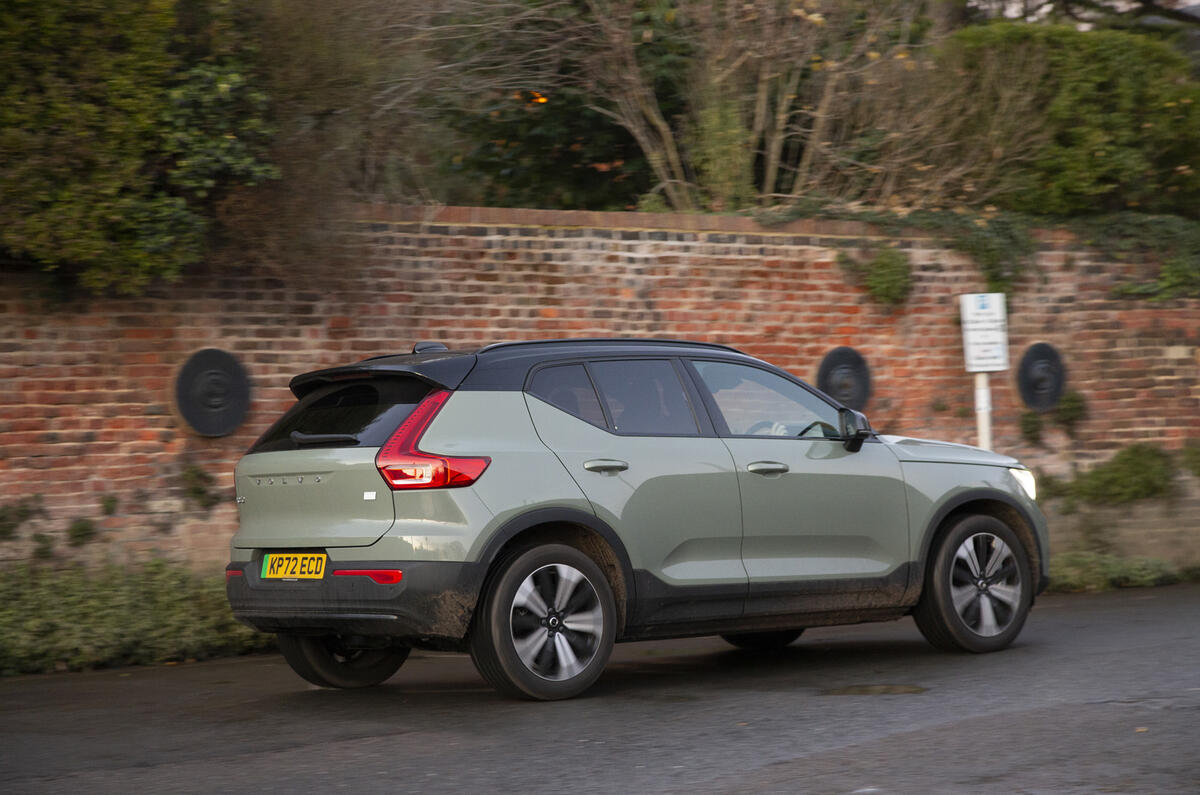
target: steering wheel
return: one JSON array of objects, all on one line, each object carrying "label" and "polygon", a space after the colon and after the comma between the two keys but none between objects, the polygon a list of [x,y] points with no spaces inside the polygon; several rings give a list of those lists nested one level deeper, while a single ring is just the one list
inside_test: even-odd
[{"label": "steering wheel", "polygon": [[[824,438],[830,438],[836,437],[836,430],[831,425],[819,420],[810,423],[796,435],[799,437],[804,437],[809,431],[815,427],[821,427]],[[833,432],[833,436],[831,437],[829,434],[825,433],[826,429]]]},{"label": "steering wheel", "polygon": [[745,435],[753,435],[758,433],[763,430],[770,429],[774,427],[776,423],[768,420],[764,420],[755,423],[745,431]]}]

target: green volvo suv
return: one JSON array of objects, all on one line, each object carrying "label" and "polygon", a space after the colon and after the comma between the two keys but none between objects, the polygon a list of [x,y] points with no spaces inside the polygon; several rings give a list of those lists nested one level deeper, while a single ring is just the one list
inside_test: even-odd
[{"label": "green volvo suv", "polygon": [[480,673],[499,690],[518,697],[555,700],[577,695],[598,679],[616,641],[713,634],[745,649],[772,649],[790,644],[806,627],[894,619],[911,614],[925,637],[937,647],[986,653],[1010,645],[1047,580],[1047,529],[1030,472],[1011,458],[968,446],[875,434],[864,417],[777,367],[725,346],[679,341],[603,339],[502,343],[471,351],[451,351],[436,343],[417,343],[412,352],[299,375],[290,384],[298,400],[253,446],[235,470],[240,522],[226,576],[232,612],[252,628],[278,634],[282,654],[301,677],[323,687],[376,685],[394,674],[413,647],[469,652]]}]

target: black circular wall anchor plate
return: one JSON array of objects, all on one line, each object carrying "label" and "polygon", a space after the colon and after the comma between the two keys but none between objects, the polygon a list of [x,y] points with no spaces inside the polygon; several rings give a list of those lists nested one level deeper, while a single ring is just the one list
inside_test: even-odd
[{"label": "black circular wall anchor plate", "polygon": [[1017,373],[1018,386],[1023,401],[1032,409],[1039,412],[1046,412],[1057,406],[1064,390],[1066,379],[1066,371],[1059,353],[1051,344],[1040,342],[1029,346],[1022,357]]},{"label": "black circular wall anchor plate", "polygon": [[190,427],[199,435],[217,437],[229,435],[242,423],[248,410],[250,401],[250,383],[246,372],[235,356],[223,350],[208,348],[194,353],[185,363],[177,376],[175,394],[178,411]]},{"label": "black circular wall anchor plate", "polygon": [[819,369],[817,381],[818,388],[850,408],[860,411],[866,407],[871,393],[870,372],[865,358],[853,348],[844,346],[831,350],[823,359]]}]

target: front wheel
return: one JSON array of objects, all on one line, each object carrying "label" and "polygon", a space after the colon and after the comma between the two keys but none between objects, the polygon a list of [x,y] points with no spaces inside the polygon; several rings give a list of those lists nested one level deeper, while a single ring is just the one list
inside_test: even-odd
[{"label": "front wheel", "polygon": [[930,643],[941,649],[980,652],[996,651],[1009,645],[1022,629],[1032,603],[1032,574],[1027,552],[1014,532],[1003,521],[987,515],[970,515],[959,520],[941,540],[928,567],[922,596],[913,613],[917,626]]},{"label": "front wheel", "polygon": [[512,555],[502,565],[487,591],[470,636],[471,658],[484,678],[501,692],[517,697],[538,700],[566,699],[582,693],[600,676],[614,645],[616,624],[614,598],[606,578],[594,561],[578,549],[558,544],[537,547]]},{"label": "front wheel", "polygon": [[359,688],[377,685],[394,675],[408,657],[410,649],[406,647],[392,647],[375,649],[347,647],[339,636],[307,636],[280,634],[278,639],[279,648],[285,659],[295,672],[307,681],[320,687],[341,688]]}]

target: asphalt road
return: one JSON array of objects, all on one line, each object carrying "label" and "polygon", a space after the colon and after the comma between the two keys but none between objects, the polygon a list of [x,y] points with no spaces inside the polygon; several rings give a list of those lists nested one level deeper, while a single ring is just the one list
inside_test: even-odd
[{"label": "asphalt road", "polygon": [[981,656],[941,654],[925,644],[911,621],[811,630],[785,652],[765,655],[732,650],[716,638],[621,645],[600,682],[580,700],[547,704],[506,701],[485,686],[465,656],[416,653],[387,685],[365,691],[324,691],[306,685],[277,657],[0,680],[0,792],[206,792],[231,791],[480,792],[1200,792],[1200,586],[1041,598],[1017,644],[1004,652]]}]

